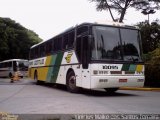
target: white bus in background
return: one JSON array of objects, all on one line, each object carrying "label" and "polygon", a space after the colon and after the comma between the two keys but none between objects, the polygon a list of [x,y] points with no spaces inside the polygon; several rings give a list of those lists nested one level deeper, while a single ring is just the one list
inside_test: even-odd
[{"label": "white bus in background", "polygon": [[25,76],[29,76],[27,75],[28,73],[28,60],[22,59],[11,59],[9,60],[5,60],[1,62],[0,63],[0,77],[10,77],[14,76],[15,72],[18,72],[18,76],[22,78]]}]

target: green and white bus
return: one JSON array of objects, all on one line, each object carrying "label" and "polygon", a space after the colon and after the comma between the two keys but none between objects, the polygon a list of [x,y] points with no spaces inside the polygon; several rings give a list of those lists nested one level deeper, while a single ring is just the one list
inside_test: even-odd
[{"label": "green and white bus", "polygon": [[67,89],[71,92],[78,92],[80,88],[91,89],[104,89],[109,92],[114,92],[120,87],[134,87],[143,87],[145,78],[144,75],[144,63],[142,60],[142,53],[141,42],[140,31],[134,27],[122,25],[110,25],[95,23],[84,23],[71,28],[56,36],[48,40],[35,45],[30,48],[29,72],[29,76],[36,81],[39,82],[43,81],[47,83],[54,83],[67,85]]},{"label": "green and white bus", "polygon": [[18,76],[22,78],[28,76],[28,67],[29,63],[28,60],[22,59],[8,59],[10,60],[5,60],[0,62],[0,77],[10,77],[10,78],[14,76],[16,71],[17,73],[18,71]]}]

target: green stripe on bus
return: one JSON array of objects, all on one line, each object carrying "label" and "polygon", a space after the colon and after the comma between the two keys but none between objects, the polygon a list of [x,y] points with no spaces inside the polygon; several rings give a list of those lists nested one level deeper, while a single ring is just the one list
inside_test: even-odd
[{"label": "green stripe on bus", "polygon": [[129,70],[129,71],[134,72],[136,71],[136,65],[130,65]]},{"label": "green stripe on bus", "polygon": [[52,55],[51,58],[49,66],[50,64],[52,67],[49,67],[48,69],[47,80],[45,81],[50,82],[51,82],[51,78],[53,71],[53,67],[52,65],[55,65],[56,57],[57,59],[57,53],[56,55]]},{"label": "green stripe on bus", "polygon": [[123,64],[122,69],[122,71],[128,71],[129,70],[130,64]]},{"label": "green stripe on bus", "polygon": [[63,56],[64,53],[59,53],[57,54],[54,64],[55,62],[54,66],[55,65],[52,70],[51,81],[51,83],[55,83],[56,82],[59,71],[62,60]]}]

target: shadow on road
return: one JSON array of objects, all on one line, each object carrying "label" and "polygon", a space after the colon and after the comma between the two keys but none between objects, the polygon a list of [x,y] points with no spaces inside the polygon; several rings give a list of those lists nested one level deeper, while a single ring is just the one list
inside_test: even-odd
[{"label": "shadow on road", "polygon": [[35,83],[36,82],[27,78],[22,78],[13,82],[12,83],[10,78],[0,78],[0,85],[34,85]]},{"label": "shadow on road", "polygon": [[[118,96],[124,97],[122,96],[126,97],[133,96],[139,96],[136,94],[132,94],[133,92],[131,93],[124,90],[118,90],[117,92],[110,94],[103,90],[104,89],[100,90],[93,90],[83,89],[78,93],[70,93],[71,94],[80,94],[88,96],[101,97],[120,97]],[[21,79],[18,81],[13,82],[15,83],[10,83],[10,79],[6,79],[2,78],[4,79],[0,79],[0,85],[36,85],[36,82],[32,80],[30,80],[26,78]],[[66,86],[64,85],[54,84],[48,83],[44,83],[42,82],[38,85],[41,86],[47,87],[58,90],[69,93],[70,92],[68,92]]]},{"label": "shadow on road", "polygon": [[119,90],[113,93],[107,93],[106,91],[94,90],[83,90],[82,93],[87,96],[101,97],[107,97],[105,96],[110,97],[125,97],[138,96],[138,95],[126,93],[126,91]]},{"label": "shadow on road", "polygon": [[[122,96],[126,97],[139,96],[136,94],[131,94],[126,92],[128,91],[124,90],[118,90],[117,92],[110,94],[112,93],[107,93],[104,89],[104,92],[102,88],[102,90],[94,90],[84,89],[80,89],[82,90],[78,93],[70,93],[73,94],[80,94],[88,96],[99,97],[107,97],[105,96],[110,97],[124,97]],[[67,89],[65,85],[54,84],[46,83],[45,84],[41,84],[41,86],[43,86],[58,90],[69,93],[71,92],[67,91]]]}]

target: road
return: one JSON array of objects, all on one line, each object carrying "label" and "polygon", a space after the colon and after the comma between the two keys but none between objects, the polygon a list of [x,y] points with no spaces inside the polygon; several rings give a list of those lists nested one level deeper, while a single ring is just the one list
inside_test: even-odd
[{"label": "road", "polygon": [[108,114],[112,113],[117,114],[141,114],[139,113],[146,114],[160,114],[160,92],[148,91],[140,91],[118,90],[114,95],[109,95],[104,91],[96,90],[92,91],[88,90],[84,90],[82,93],[76,94],[71,93],[67,92],[65,88],[55,86],[47,85],[36,85],[34,81],[27,79],[22,79],[14,83],[10,83],[10,79],[4,79],[0,78],[0,112],[6,112],[14,114],[78,114],[102,114],[106,113]]}]

